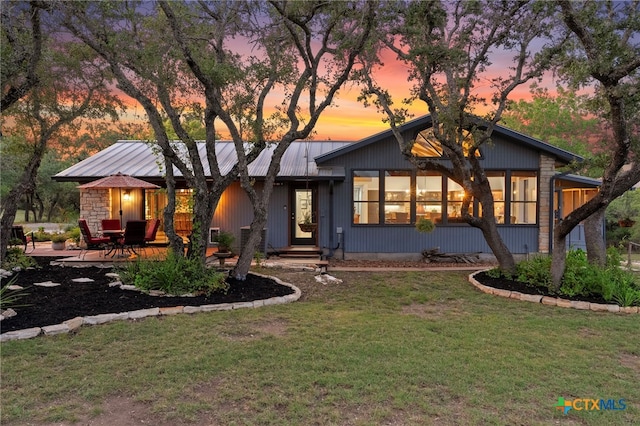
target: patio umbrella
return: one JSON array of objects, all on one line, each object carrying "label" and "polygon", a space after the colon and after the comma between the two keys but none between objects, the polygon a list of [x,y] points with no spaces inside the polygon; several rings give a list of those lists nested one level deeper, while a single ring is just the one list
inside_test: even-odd
[{"label": "patio umbrella", "polygon": [[119,188],[120,208],[119,212],[120,218],[120,223],[122,228],[122,218],[123,214],[122,207],[122,188],[129,189],[137,188],[148,189],[155,189],[160,188],[159,186],[134,177],[132,176],[123,174],[119,172],[118,173],[78,186],[81,189],[93,188],[91,189],[106,188]]}]

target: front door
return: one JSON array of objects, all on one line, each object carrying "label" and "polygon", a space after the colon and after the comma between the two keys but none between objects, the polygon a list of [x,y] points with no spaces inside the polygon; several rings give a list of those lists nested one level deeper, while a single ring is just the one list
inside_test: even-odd
[{"label": "front door", "polygon": [[305,185],[304,187],[296,186],[292,187],[290,193],[290,206],[292,207],[290,211],[291,245],[315,245],[317,232],[317,207],[316,203],[317,185]]}]

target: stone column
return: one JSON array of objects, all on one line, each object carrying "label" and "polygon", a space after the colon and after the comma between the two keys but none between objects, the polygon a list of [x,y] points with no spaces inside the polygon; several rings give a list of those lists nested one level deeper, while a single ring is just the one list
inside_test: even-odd
[{"label": "stone column", "polygon": [[553,190],[550,186],[552,177],[556,174],[555,165],[555,159],[541,153],[540,158],[539,194],[538,205],[539,212],[538,219],[539,227],[538,250],[541,253],[549,253],[550,241],[550,217],[551,219],[550,205],[553,195]]},{"label": "stone column", "polygon": [[80,190],[80,218],[86,219],[89,227],[92,233],[97,233],[101,228],[101,220],[110,218],[111,206],[109,189],[93,189],[89,188]]}]

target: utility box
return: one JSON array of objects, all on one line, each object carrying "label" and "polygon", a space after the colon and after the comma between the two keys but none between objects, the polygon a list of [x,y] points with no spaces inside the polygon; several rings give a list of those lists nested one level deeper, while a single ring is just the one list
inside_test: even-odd
[{"label": "utility box", "polygon": [[[263,228],[261,235],[261,239],[260,242],[256,248],[256,250],[262,253],[263,257],[266,257],[267,253],[267,228]],[[240,240],[240,249],[242,250],[245,246],[249,238],[250,232],[250,226],[241,227]]]}]

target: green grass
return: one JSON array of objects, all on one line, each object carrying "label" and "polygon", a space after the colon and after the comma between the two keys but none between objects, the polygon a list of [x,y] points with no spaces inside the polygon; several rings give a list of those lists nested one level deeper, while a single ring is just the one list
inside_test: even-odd
[{"label": "green grass", "polygon": [[[315,283],[311,274],[279,271],[267,271],[301,287],[304,297],[296,303],[257,309],[156,318],[82,328],[78,334],[2,343],[2,424],[42,422],[72,422],[102,415],[105,402],[122,397],[155,418],[157,423],[246,425],[499,424],[640,424],[640,346],[638,342],[640,316],[578,311],[499,298],[475,291],[462,273],[334,273],[345,283],[324,285]],[[566,417],[553,407],[559,398],[626,399],[627,409],[623,411],[571,411]]]}]

